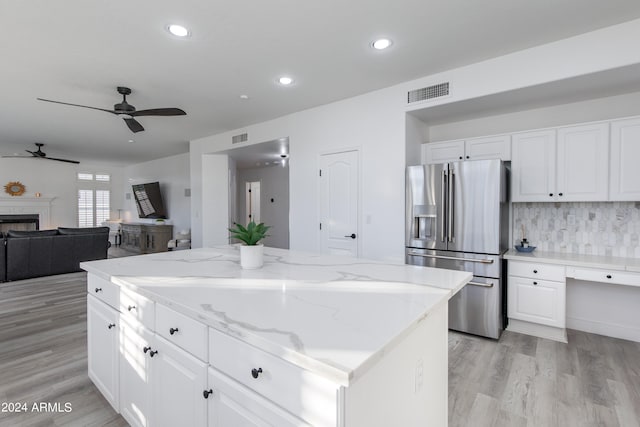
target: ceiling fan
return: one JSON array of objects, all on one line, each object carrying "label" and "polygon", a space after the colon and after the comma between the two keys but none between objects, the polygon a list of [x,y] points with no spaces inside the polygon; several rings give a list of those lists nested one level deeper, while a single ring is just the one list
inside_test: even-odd
[{"label": "ceiling fan", "polygon": [[126,97],[131,94],[131,89],[126,87],[117,87],[117,92],[123,96],[122,102],[115,104],[113,110],[76,104],[57,101],[47,99],[37,98],[37,100],[54,103],[92,109],[102,111],[121,116],[131,131],[135,133],[144,131],[144,127],[133,117],[144,116],[175,116],[186,115],[186,112],[178,108],[158,108],[154,109],[138,110],[132,105],[127,102]]},{"label": "ceiling fan", "polygon": [[[57,158],[49,157],[41,149],[45,144],[36,142],[37,149],[36,151],[26,150],[33,157],[37,158],[64,162],[68,163],[79,164],[80,162],[78,161],[66,159]],[[1,156],[4,158],[31,158],[27,156],[10,155],[8,156]]]}]

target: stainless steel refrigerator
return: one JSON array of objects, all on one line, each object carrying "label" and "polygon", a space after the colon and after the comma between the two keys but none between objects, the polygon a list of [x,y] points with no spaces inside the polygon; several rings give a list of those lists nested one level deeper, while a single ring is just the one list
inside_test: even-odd
[{"label": "stainless steel refrigerator", "polygon": [[502,256],[507,249],[508,235],[508,172],[501,160],[478,160],[432,165],[413,166],[406,169],[406,264],[469,271],[475,276],[449,303],[449,328],[455,330],[498,339],[505,326],[506,297]]}]

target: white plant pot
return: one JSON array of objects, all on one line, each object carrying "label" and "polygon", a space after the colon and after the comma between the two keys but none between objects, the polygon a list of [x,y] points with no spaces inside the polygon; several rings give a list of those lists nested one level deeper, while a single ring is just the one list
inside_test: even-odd
[{"label": "white plant pot", "polygon": [[251,246],[245,245],[240,246],[240,264],[243,269],[255,269],[259,268],[263,266],[263,244],[259,244]]}]

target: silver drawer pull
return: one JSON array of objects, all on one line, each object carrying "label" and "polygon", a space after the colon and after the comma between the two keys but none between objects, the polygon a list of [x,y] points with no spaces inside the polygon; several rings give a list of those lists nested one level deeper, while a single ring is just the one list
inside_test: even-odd
[{"label": "silver drawer pull", "polygon": [[490,264],[494,263],[494,259],[476,259],[456,257],[448,256],[436,255],[426,254],[422,254],[415,252],[409,252],[409,255],[414,256],[418,256],[428,258],[442,259],[451,260],[455,260],[459,261],[470,262],[486,264]]},{"label": "silver drawer pull", "polygon": [[493,283],[484,283],[471,281],[467,283],[469,285],[482,287],[491,288],[494,286]]}]

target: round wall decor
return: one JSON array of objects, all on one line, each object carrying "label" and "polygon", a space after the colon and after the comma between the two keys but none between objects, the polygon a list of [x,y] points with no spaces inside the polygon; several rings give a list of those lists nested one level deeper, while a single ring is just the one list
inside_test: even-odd
[{"label": "round wall decor", "polygon": [[25,193],[26,189],[24,185],[20,182],[15,181],[17,182],[11,182],[7,183],[4,187],[6,193],[10,194],[12,196],[20,196]]}]

